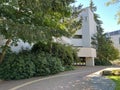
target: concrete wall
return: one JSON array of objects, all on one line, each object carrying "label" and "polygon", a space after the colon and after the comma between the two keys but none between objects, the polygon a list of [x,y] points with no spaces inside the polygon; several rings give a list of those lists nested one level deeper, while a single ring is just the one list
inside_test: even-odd
[{"label": "concrete wall", "polygon": [[118,49],[120,52],[120,30],[115,30],[117,31],[114,31],[106,33],[106,35],[108,38],[109,36],[112,41],[114,46],[114,47]]},{"label": "concrete wall", "polygon": [[94,57],[86,57],[86,66],[95,66]]},{"label": "concrete wall", "polygon": [[85,8],[79,15],[79,18],[82,17],[82,28],[75,33],[75,35],[82,35],[82,38],[81,39],[75,38],[71,38],[71,43],[74,47],[78,46],[76,47],[79,49],[77,55],[78,53],[78,57],[85,57],[86,65],[87,66],[94,66],[94,59],[96,56],[96,50],[94,48],[90,48],[93,46],[91,44],[92,40],[93,39],[91,39],[93,35],[97,32],[97,27],[96,27],[97,25],[94,19],[94,15],[93,14],[89,8]]},{"label": "concrete wall", "polygon": [[92,48],[87,48],[83,47],[79,48],[81,47],[77,48],[79,49],[78,53],[77,53],[79,57],[96,57],[96,49]]},{"label": "concrete wall", "polygon": [[119,38],[120,40],[120,34],[118,35],[111,36],[111,40],[113,41],[113,45],[120,51],[120,43]]},{"label": "concrete wall", "polygon": [[91,37],[97,32],[96,28],[97,30],[96,25],[96,23],[95,23],[93,14],[89,8],[85,8],[79,15],[79,18],[82,17],[82,28],[75,33],[75,35],[82,35],[82,39],[79,39],[79,42],[78,39],[72,38],[71,41],[72,45],[75,46],[81,46],[89,48],[88,47],[90,48],[92,45],[91,44],[91,40],[92,42]]}]

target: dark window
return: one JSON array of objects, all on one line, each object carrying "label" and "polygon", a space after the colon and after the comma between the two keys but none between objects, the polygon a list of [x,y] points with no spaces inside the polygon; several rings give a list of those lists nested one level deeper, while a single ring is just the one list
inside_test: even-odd
[{"label": "dark window", "polygon": [[88,19],[87,15],[85,18],[85,21],[89,20]]},{"label": "dark window", "polygon": [[119,38],[119,45],[120,43],[120,36]]},{"label": "dark window", "polygon": [[82,38],[82,35],[74,35],[73,38],[80,39]]}]

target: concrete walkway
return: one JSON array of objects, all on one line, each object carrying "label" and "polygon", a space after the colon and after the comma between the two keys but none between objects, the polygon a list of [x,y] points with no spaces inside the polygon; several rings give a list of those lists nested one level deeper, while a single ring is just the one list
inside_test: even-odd
[{"label": "concrete walkway", "polygon": [[92,90],[115,90],[115,83],[111,80],[106,77],[101,75],[101,72],[105,70],[109,71],[107,70],[111,71],[112,70],[120,69],[120,67],[118,66],[116,67],[108,67],[99,71],[92,74],[88,75],[86,81],[87,79],[87,82],[91,84],[91,85],[94,89]]},{"label": "concrete walkway", "polygon": [[[100,70],[102,70],[106,68],[109,68],[107,67],[101,67],[98,66],[94,67],[79,67],[78,69],[71,71],[65,72],[55,75],[47,77],[37,77],[29,79],[22,80],[10,81],[4,81],[0,82],[0,90],[114,90],[115,84],[110,80],[104,77],[101,77],[100,74]],[[97,73],[94,73],[95,72]]]}]

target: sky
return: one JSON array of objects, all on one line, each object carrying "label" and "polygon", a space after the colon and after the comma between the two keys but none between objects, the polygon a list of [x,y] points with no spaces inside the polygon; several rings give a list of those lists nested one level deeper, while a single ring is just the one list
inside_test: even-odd
[{"label": "sky", "polygon": [[[104,32],[109,32],[117,30],[120,30],[120,23],[118,26],[117,21],[117,20],[116,16],[115,16],[120,7],[120,5],[116,4],[114,5],[106,6],[106,2],[110,1],[108,0],[93,0],[94,3],[97,8],[97,9],[96,13],[99,14],[100,18],[100,20],[104,21],[103,22],[102,26],[104,30]],[[90,2],[90,0],[76,0],[76,3],[73,5],[78,6],[80,3],[81,5],[82,3],[83,7],[88,7]]]}]

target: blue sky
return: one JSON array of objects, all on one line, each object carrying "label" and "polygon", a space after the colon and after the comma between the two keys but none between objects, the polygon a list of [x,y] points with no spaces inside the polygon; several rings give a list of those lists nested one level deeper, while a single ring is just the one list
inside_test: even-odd
[{"label": "blue sky", "polygon": [[[109,6],[107,6],[104,4],[110,0],[93,0],[93,1],[95,5],[96,7],[97,5],[97,12],[95,13],[99,14],[100,18],[101,21],[102,19],[103,23],[102,27],[104,28],[104,32],[109,32],[117,30],[120,30],[120,23],[118,26],[117,21],[117,17],[116,19],[115,15],[119,9],[120,7],[118,4],[113,5]],[[76,0],[75,6],[76,4],[76,6],[80,4],[80,3],[84,6],[82,7],[86,7],[89,6],[90,0]]]}]

